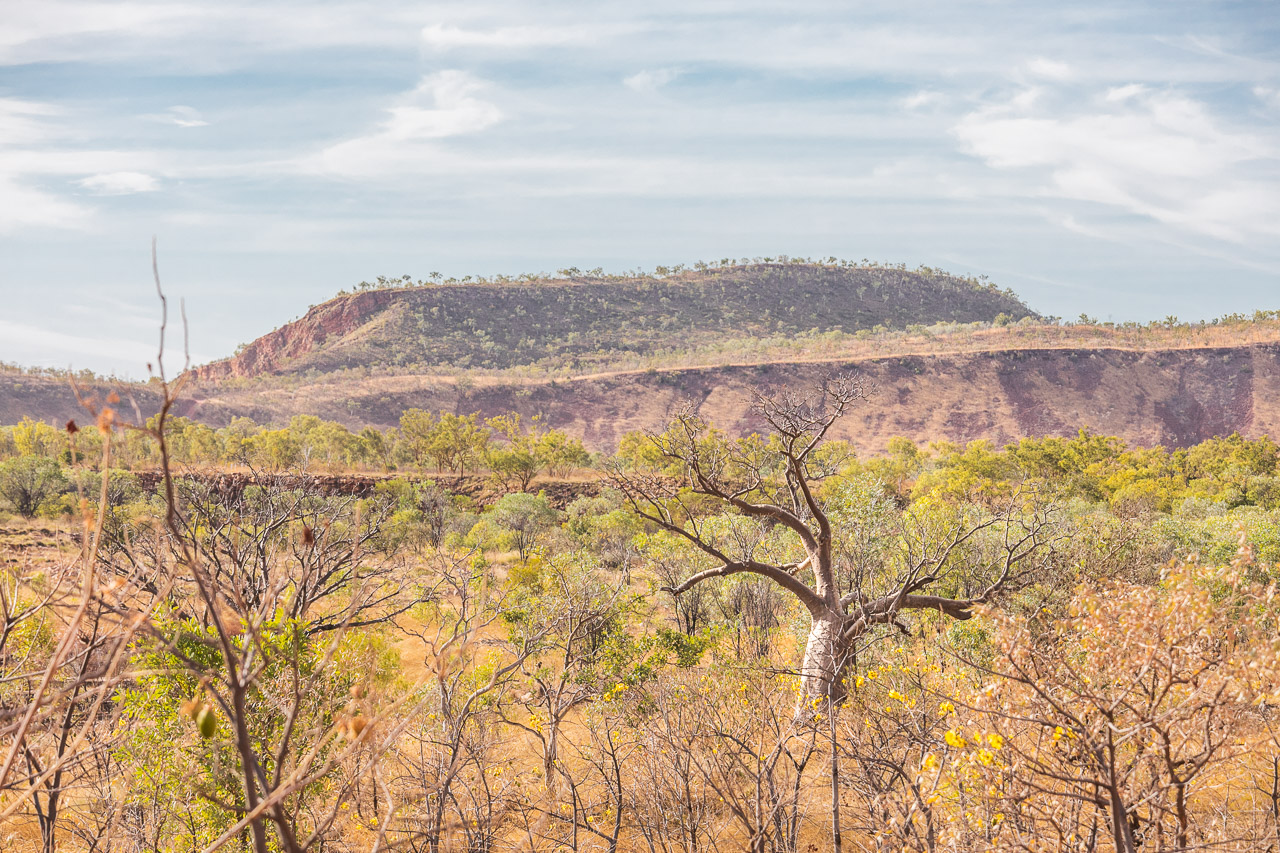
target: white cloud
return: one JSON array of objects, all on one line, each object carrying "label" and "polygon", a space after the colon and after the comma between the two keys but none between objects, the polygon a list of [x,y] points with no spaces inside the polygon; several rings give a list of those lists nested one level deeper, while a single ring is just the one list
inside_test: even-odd
[{"label": "white cloud", "polygon": [[1105,229],[1080,223],[1074,215],[1070,214],[1055,216],[1050,213],[1046,213],[1046,217],[1050,219],[1056,219],[1061,226],[1067,230],[1076,233],[1095,239],[1116,242],[1125,239],[1119,235]]},{"label": "white cloud", "polygon": [[1074,76],[1073,68],[1067,63],[1042,57],[1036,57],[1028,62],[1026,67],[1029,72],[1036,76],[1056,81],[1061,81],[1069,79]]},{"label": "white cloud", "polygon": [[1018,110],[1028,110],[1041,100],[1044,94],[1044,90],[1039,87],[1030,87],[1021,90],[1011,97],[1009,104],[1010,108]]},{"label": "white cloud", "polygon": [[1107,90],[1104,96],[1105,101],[1115,103],[1124,102],[1147,92],[1147,88],[1141,84],[1129,84],[1121,86],[1113,87]]},{"label": "white cloud", "polygon": [[624,79],[623,84],[634,91],[643,94],[653,94],[679,77],[682,72],[677,68],[661,68],[653,70],[643,70]]},{"label": "white cloud", "polygon": [[940,93],[936,91],[922,89],[917,91],[903,99],[902,104],[906,110],[912,111],[939,104],[944,100],[944,96]]},{"label": "white cloud", "polygon": [[12,232],[23,228],[38,227],[80,229],[86,225],[90,212],[84,207],[64,200],[48,192],[21,181],[13,176],[0,173],[0,233]]},{"label": "white cloud", "polygon": [[464,71],[448,70],[429,75],[412,91],[386,110],[389,116],[376,131],[329,147],[306,164],[328,172],[353,175],[386,174],[415,160],[429,159],[434,155],[429,143],[451,137],[477,133],[503,121],[503,113],[497,105],[478,96],[486,84]]},{"label": "white cloud", "polygon": [[38,185],[38,175],[23,167],[28,153],[56,139],[62,131],[49,120],[61,115],[62,111],[51,104],[13,98],[0,98],[0,234],[13,232],[24,228],[41,227],[78,229],[85,225],[89,217],[89,210],[75,203],[62,199]]},{"label": "white cloud", "polygon": [[1254,134],[1227,128],[1199,102],[1178,94],[1122,86],[1117,97],[1114,89],[1090,107],[1043,107],[1018,99],[986,106],[964,117],[954,129],[965,148],[994,168],[1030,170],[1032,182],[1025,191],[1030,195],[1050,195],[1115,207],[1190,231],[1237,242],[1280,233],[1280,185],[1275,178],[1280,151]]},{"label": "white cloud", "polygon": [[103,195],[124,195],[151,192],[159,189],[158,181],[154,177],[140,172],[123,171],[97,174],[80,180],[79,185],[96,194]]},{"label": "white cloud", "polygon": [[631,30],[631,26],[596,26],[580,24],[552,26],[540,25],[509,26],[486,30],[478,29],[468,29],[452,25],[435,23],[424,27],[421,32],[423,41],[429,46],[443,50],[472,47],[491,48],[519,48],[598,43]]},{"label": "white cloud", "polygon": [[426,14],[418,3],[388,1],[371,10],[369,3],[335,1],[318,8],[315,3],[292,0],[265,3],[236,0],[214,3],[197,0],[40,0],[36,2],[11,2],[5,5],[5,26],[0,28],[0,65],[47,62],[148,61],[169,64],[189,74],[198,69],[225,70],[229,67],[251,65],[265,53],[340,46],[374,47],[411,46]]},{"label": "white cloud", "polygon": [[61,114],[61,110],[50,104],[12,98],[0,98],[0,146],[26,145],[45,141],[53,135],[53,131],[47,119]]},{"label": "white cloud", "polygon": [[186,105],[174,105],[163,113],[146,115],[142,117],[151,121],[166,124],[172,124],[179,127],[188,128],[208,126],[209,122],[205,120],[198,110]]},{"label": "white cloud", "polygon": [[475,96],[484,87],[483,83],[465,71],[449,70],[436,73],[424,78],[416,89],[407,96],[404,103],[389,108],[390,117],[381,133],[390,139],[403,140],[436,139],[477,132],[501,121],[502,113],[496,105]]}]

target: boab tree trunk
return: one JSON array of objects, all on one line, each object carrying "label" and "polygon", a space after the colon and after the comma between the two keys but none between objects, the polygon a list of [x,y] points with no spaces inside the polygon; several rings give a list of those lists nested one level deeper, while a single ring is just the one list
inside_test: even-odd
[{"label": "boab tree trunk", "polygon": [[[876,626],[896,625],[903,610],[934,610],[956,619],[969,619],[975,606],[992,600],[1003,588],[1025,575],[1031,557],[1049,553],[1051,527],[1047,510],[1023,518],[1013,501],[1007,510],[955,527],[948,535],[916,541],[895,573],[878,579],[877,589],[868,591],[862,578],[839,577],[833,556],[835,535],[829,515],[812,486],[826,474],[813,456],[834,422],[866,396],[864,385],[854,377],[835,377],[810,397],[756,394],[753,409],[769,427],[768,444],[732,441],[715,432],[688,407],[676,415],[663,433],[648,436],[664,459],[681,470],[678,479],[660,472],[631,470],[618,463],[610,467],[610,478],[638,515],[686,540],[719,563],[665,589],[677,596],[710,579],[748,572],[771,579],[804,605],[813,621],[801,666],[801,708],[820,698],[838,704],[845,696],[845,676],[861,640]],[[756,558],[761,538],[720,536],[707,525],[703,506],[695,506],[693,496],[705,496],[767,528],[780,526],[796,538],[806,557],[795,563],[784,564]],[[958,549],[982,530],[993,526],[1003,532],[1002,553],[993,560],[986,585],[966,597],[941,597],[928,592],[949,570]]]},{"label": "boab tree trunk", "polygon": [[845,674],[852,660],[853,643],[844,636],[844,615],[837,610],[825,610],[813,616],[803,659],[800,666],[801,684],[801,696],[809,698],[828,697],[837,704],[844,698]]}]

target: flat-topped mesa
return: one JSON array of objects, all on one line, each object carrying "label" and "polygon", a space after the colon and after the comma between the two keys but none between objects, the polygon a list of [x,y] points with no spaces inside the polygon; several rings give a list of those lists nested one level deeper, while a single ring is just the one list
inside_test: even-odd
[{"label": "flat-topped mesa", "polygon": [[235,357],[197,368],[197,377],[209,379],[369,367],[406,373],[429,372],[439,367],[497,369],[539,364],[551,368],[582,361],[604,366],[614,354],[625,357],[682,351],[733,341],[888,328],[949,322],[991,321],[1001,313],[1014,320],[1037,315],[1010,293],[979,282],[930,271],[918,272],[889,268],[763,263],[683,272],[663,278],[628,277],[553,279],[524,282],[447,284],[365,291],[335,298],[310,310],[305,316],[247,345]]}]

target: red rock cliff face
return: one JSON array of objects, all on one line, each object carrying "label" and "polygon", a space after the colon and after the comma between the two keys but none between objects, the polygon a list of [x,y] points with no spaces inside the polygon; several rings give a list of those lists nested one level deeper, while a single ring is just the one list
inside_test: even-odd
[{"label": "red rock cliff face", "polygon": [[199,380],[213,380],[250,377],[279,372],[287,362],[312,351],[331,338],[345,335],[357,328],[397,299],[399,291],[383,290],[365,292],[339,297],[309,310],[306,315],[250,343],[236,356],[195,368],[194,373]]}]

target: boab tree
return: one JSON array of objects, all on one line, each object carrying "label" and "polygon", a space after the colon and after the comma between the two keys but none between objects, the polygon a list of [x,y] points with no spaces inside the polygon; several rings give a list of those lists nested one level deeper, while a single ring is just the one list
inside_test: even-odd
[{"label": "boab tree", "polygon": [[[876,557],[884,563],[869,568],[859,532],[850,528],[864,522],[848,507],[848,490],[822,488],[837,466],[824,441],[833,424],[867,396],[866,384],[854,376],[830,377],[816,393],[801,396],[787,391],[756,394],[752,409],[767,427],[766,435],[733,441],[716,431],[689,406],[677,413],[663,432],[648,435],[665,468],[647,470],[619,462],[610,466],[611,479],[637,514],[661,528],[682,536],[716,563],[665,589],[676,596],[712,579],[747,573],[768,578],[797,599],[810,613],[811,625],[800,672],[803,696],[833,703],[843,700],[845,675],[860,645],[877,626],[907,627],[899,620],[904,611],[935,611],[957,620],[970,619],[975,606],[986,603],[1045,564],[1052,550],[1051,510],[1033,507],[1020,492],[1001,512],[967,507],[948,508],[946,522],[917,518],[910,511],[892,519],[894,546]],[[709,509],[728,510],[730,518],[710,514]]]}]

